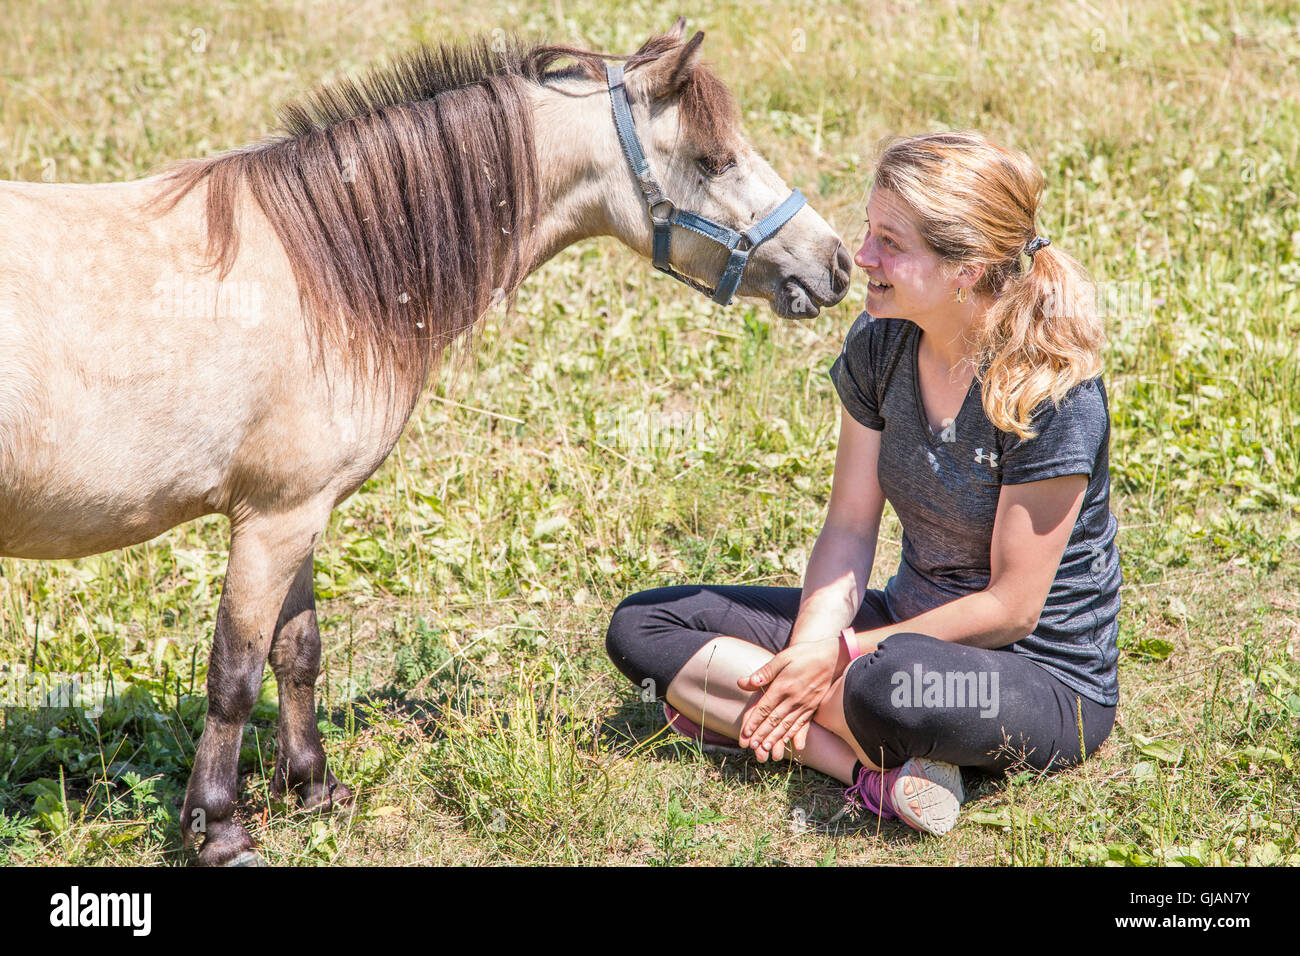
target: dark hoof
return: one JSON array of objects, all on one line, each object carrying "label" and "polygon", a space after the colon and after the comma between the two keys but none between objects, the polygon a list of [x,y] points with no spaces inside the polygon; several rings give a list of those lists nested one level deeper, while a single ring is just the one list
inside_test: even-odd
[{"label": "dark hoof", "polygon": [[243,851],[223,865],[229,867],[266,867],[268,865],[264,858],[253,849]]},{"label": "dark hoof", "polygon": [[303,788],[300,800],[300,809],[324,813],[329,813],[337,811],[350,811],[353,804],[353,793],[347,785],[335,782],[331,784],[314,784]]},{"label": "dark hoof", "polygon": [[220,836],[210,833],[199,852],[197,861],[199,866],[239,866],[256,865],[246,862],[237,862],[250,856],[257,857],[255,847],[251,838],[243,828],[236,825],[224,831]]}]

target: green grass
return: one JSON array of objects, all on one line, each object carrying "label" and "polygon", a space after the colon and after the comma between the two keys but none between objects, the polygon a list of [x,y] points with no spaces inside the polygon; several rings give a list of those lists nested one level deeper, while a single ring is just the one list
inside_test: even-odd
[{"label": "green grass", "polygon": [[[859,6],[718,4],[692,24],[707,31],[705,55],[738,94],[751,140],[851,244],[859,239],[873,145],[885,134],[969,125],[1029,152],[1048,174],[1040,228],[1101,281],[1110,338],[1104,359],[1112,413],[1111,472],[1123,565],[1119,723],[1097,758],[1063,775],[982,781],[956,830],[943,840],[919,840],[902,827],[842,816],[838,785],[812,771],[707,755],[662,733],[662,718],[605,660],[602,635],[615,604],[633,590],[688,581],[798,585],[828,498],[839,410],[826,373],[863,296],[799,325],[746,305],[724,310],[664,278],[610,241],[585,243],[559,256],[525,284],[514,320],[486,316],[468,373],[436,382],[389,462],[333,516],[316,568],[326,655],[319,714],[332,764],[360,795],[350,817],[303,817],[268,797],[277,706],[269,675],[241,754],[241,813],[272,863],[828,863],[1175,864],[1300,862],[1296,816],[1300,722],[1300,377],[1299,38],[1288,3],[1097,3],[1088,4],[952,3]],[[325,2],[193,5],[140,0],[129,3],[0,4],[0,176],[98,182],[140,176],[168,160],[236,145],[267,133],[283,98],[418,41],[500,28],[626,53],[670,18],[647,3],[566,2],[536,7],[398,2],[350,15]],[[0,735],[0,862],[180,863],[178,809],[205,707],[202,691],[226,548],[224,521],[209,517],[127,551],[67,563],[0,561],[0,667],[103,674],[121,695],[97,718],[50,708],[6,710]],[[899,523],[888,508],[871,586],[881,588],[899,559]]]}]

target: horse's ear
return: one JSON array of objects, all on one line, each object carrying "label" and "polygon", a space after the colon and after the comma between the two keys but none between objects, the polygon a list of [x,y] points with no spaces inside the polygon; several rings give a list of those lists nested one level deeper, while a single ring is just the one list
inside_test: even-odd
[{"label": "horse's ear", "polygon": [[700,30],[683,46],[667,53],[643,67],[646,86],[652,99],[671,99],[678,95],[700,61],[700,48],[705,34]]},{"label": "horse's ear", "polygon": [[665,37],[681,43],[685,36],[686,16],[679,16],[673,26],[666,31]]}]

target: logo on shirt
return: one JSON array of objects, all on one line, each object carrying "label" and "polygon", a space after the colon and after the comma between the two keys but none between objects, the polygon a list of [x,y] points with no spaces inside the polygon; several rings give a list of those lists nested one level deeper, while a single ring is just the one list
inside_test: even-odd
[{"label": "logo on shirt", "polygon": [[979,463],[986,463],[995,470],[998,466],[996,453],[990,450],[986,455],[982,447],[976,449],[973,461]]}]

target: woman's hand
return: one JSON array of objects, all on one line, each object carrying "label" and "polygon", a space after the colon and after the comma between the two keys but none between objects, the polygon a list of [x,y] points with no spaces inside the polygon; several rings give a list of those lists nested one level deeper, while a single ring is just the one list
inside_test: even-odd
[{"label": "woman's hand", "polygon": [[737,681],[742,690],[762,691],[762,696],[748,708],[743,719],[739,742],[742,747],[751,747],[760,763],[769,755],[778,760],[783,757],[786,742],[792,741],[795,749],[800,751],[805,746],[809,726],[825,694],[847,662],[847,652],[843,651],[838,638],[810,641],[789,646],[752,674]]}]

